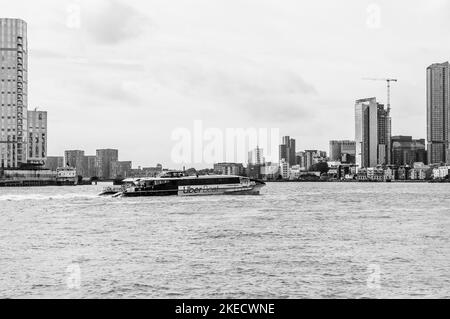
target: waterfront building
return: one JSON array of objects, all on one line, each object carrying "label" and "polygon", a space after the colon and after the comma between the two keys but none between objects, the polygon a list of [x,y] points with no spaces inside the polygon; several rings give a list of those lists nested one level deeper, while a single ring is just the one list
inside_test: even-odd
[{"label": "waterfront building", "polygon": [[300,165],[305,171],[306,169],[306,156],[305,152],[301,151],[296,153],[296,165]]},{"label": "waterfront building", "polygon": [[110,179],[123,178],[127,178],[131,176],[132,162],[130,161],[113,161],[115,162],[111,162],[110,174]]},{"label": "waterfront building", "polygon": [[361,181],[382,182],[386,180],[386,177],[392,178],[392,172],[388,172],[387,175],[385,171],[382,167],[369,167],[367,168],[361,168],[358,170],[357,177],[357,181]]},{"label": "waterfront building", "polygon": [[82,150],[68,150],[66,151],[65,152],[65,166],[74,168],[79,176],[84,176],[85,172],[84,167],[85,169],[85,152]]},{"label": "waterfront building", "polygon": [[285,144],[281,144],[279,147],[279,160],[280,164],[283,160],[286,161],[287,161],[288,157],[288,149],[286,145]]},{"label": "waterfront building", "polygon": [[85,172],[84,171],[85,164],[84,159],[84,151],[80,150],[70,150],[64,152],[64,159],[65,163],[64,163],[66,167],[72,167],[76,170],[78,175],[83,176]]},{"label": "waterfront building", "polygon": [[341,141],[332,140],[334,141],[330,141],[329,156],[329,160],[332,161],[340,161],[341,159]]},{"label": "waterfront building", "polygon": [[156,177],[156,175],[154,176],[152,175],[148,176],[144,175],[144,173],[142,169],[142,168],[133,169],[132,167],[131,173],[131,177],[134,178],[151,177]]},{"label": "waterfront building", "polygon": [[97,177],[97,164],[96,156],[88,155],[89,156],[84,156],[83,166],[83,170],[85,173],[84,177],[89,178]]},{"label": "waterfront building", "polygon": [[364,99],[356,101],[355,113],[355,124],[356,160],[357,165],[362,168],[373,167],[378,164],[378,136],[377,113],[377,103],[375,98],[368,99]]},{"label": "waterfront building", "polygon": [[266,180],[277,180],[280,175],[280,167],[278,164],[272,163],[267,163],[261,167],[261,174],[263,179]]},{"label": "waterfront building", "polygon": [[339,140],[332,140],[334,141],[330,141],[330,147],[329,160],[331,161],[335,161],[348,163],[350,164],[352,159],[354,159],[356,154],[356,145],[355,141],[343,140],[337,141]]},{"label": "waterfront building", "polygon": [[163,171],[163,167],[161,164],[157,164],[157,166],[155,167],[145,167],[143,168],[139,167],[136,169],[132,169],[131,172],[131,177],[135,178],[144,177],[156,177],[160,175]]},{"label": "waterfront building", "polygon": [[96,157],[97,177],[101,180],[107,180],[111,179],[111,163],[114,162],[118,161],[119,156],[118,155],[118,150],[114,149],[100,149],[96,151]]},{"label": "waterfront building", "polygon": [[1,18],[0,21],[0,167],[11,168],[15,168],[27,163],[27,157],[28,151],[27,147],[28,129],[27,120],[28,114],[27,110],[28,106],[28,54],[27,31],[27,25],[25,21],[18,19]]},{"label": "waterfront building", "polygon": [[158,164],[154,167],[144,167],[143,169],[144,171],[148,171],[153,173],[153,172],[157,174],[160,174],[163,170],[163,166],[162,164]]},{"label": "waterfront building", "polygon": [[324,162],[328,161],[327,152],[325,151],[318,151],[316,158],[318,160],[317,163]]},{"label": "waterfront building", "polygon": [[291,167],[290,166],[289,175],[289,179],[292,180],[298,180],[303,172],[302,167],[300,165],[296,165]]},{"label": "waterfront building", "polygon": [[319,181],[321,178],[321,172],[301,172],[299,177],[298,180],[303,181]]},{"label": "waterfront building", "polygon": [[370,167],[368,168],[367,169],[367,179],[371,181],[384,181],[385,179],[385,172],[383,168],[379,167]]},{"label": "waterfront building", "polygon": [[244,176],[245,174],[245,170],[243,164],[239,163],[218,163],[214,165],[214,172],[215,174],[231,176],[230,175],[240,176]]},{"label": "waterfront building", "polygon": [[356,153],[356,145],[355,141],[345,140],[341,141],[340,140],[341,148],[341,156],[346,155],[350,155],[354,157],[355,157]]},{"label": "waterfront building", "polygon": [[412,168],[409,166],[402,166],[398,168],[398,180],[409,180],[410,174],[411,173],[409,173]]},{"label": "waterfront building", "polygon": [[355,132],[356,154],[356,163],[360,168],[375,167],[378,165],[388,165],[391,161],[391,118],[387,109],[381,104],[377,103],[376,98],[356,100],[355,111]]},{"label": "waterfront building", "polygon": [[295,165],[297,160],[296,155],[296,139],[292,139],[288,136],[284,136],[286,137],[283,137],[282,143],[279,148],[279,157],[280,163],[281,163],[283,159],[292,166]]},{"label": "waterfront building", "polygon": [[409,173],[410,175],[409,179],[412,180],[430,180],[433,174],[433,170],[428,166],[422,163],[415,163],[413,168],[411,169]]},{"label": "waterfront building", "polygon": [[20,19],[0,18],[0,167],[9,168],[18,168],[28,164],[44,166],[47,154],[47,113],[42,111],[28,111],[28,51],[27,28],[26,22]]},{"label": "waterfront building", "polygon": [[389,109],[385,109],[384,105],[378,104],[377,114],[378,120],[378,165],[391,165],[391,135],[392,137],[391,129],[392,131],[391,122],[391,118],[389,113]]},{"label": "waterfront building", "polygon": [[359,171],[358,172],[356,178],[359,181],[367,181],[367,168],[361,168],[357,170]]},{"label": "waterfront building", "polygon": [[262,179],[262,169],[263,165],[248,164],[247,168],[245,170],[245,176],[246,176],[252,179]]},{"label": "waterfront building", "polygon": [[357,173],[357,166],[354,164],[341,164],[339,168],[338,175],[338,179],[353,180],[355,176]]},{"label": "waterfront building", "polygon": [[[294,166],[292,165],[296,165],[296,140],[294,139],[290,139],[289,142],[289,148],[288,152],[289,156],[288,161],[289,159],[289,165]],[[286,140],[285,142],[287,142]]]},{"label": "waterfront building", "polygon": [[156,167],[145,167],[142,169],[145,175],[145,176],[152,177],[156,177],[162,173],[163,171],[163,167],[161,164],[157,164]]},{"label": "waterfront building", "polygon": [[326,162],[328,161],[327,154],[327,153],[323,151],[313,150],[306,150],[303,152],[304,156],[302,162],[303,165],[300,164],[300,166],[304,167],[304,170],[311,170],[312,166],[319,163]]},{"label": "waterfront building", "polygon": [[289,179],[290,175],[290,166],[288,162],[284,159],[282,159],[280,163],[280,174],[283,179]]},{"label": "waterfront building", "polygon": [[427,163],[427,158],[426,145],[425,139],[414,139],[410,136],[392,136],[392,164],[399,166],[406,165],[412,166],[415,162],[420,162]]},{"label": "waterfront building", "polygon": [[433,64],[427,68],[427,130],[428,152],[428,164],[434,164],[449,163],[450,159],[449,154],[450,114],[450,102],[449,98],[450,84],[450,67],[449,62]]},{"label": "waterfront building", "polygon": [[328,167],[329,169],[327,174],[332,178],[339,178],[340,172],[341,163],[339,162],[334,161],[332,162],[327,162]]},{"label": "waterfront building", "polygon": [[355,164],[356,162],[356,156],[354,155],[349,154],[345,153],[346,154],[342,154],[342,158],[341,161],[342,163],[351,164]]},{"label": "waterfront building", "polygon": [[317,150],[305,150],[305,166],[306,170],[310,170],[311,168],[315,163],[314,164],[314,159],[316,156],[318,152]]},{"label": "waterfront building", "polygon": [[396,179],[396,174],[397,174],[396,170],[392,167],[386,167],[388,168],[384,169],[384,180],[387,181],[395,181]]},{"label": "waterfront building", "polygon": [[258,147],[257,148],[249,152],[248,159],[248,164],[253,165],[263,165],[264,163],[264,153],[262,149]]},{"label": "waterfront building", "polygon": [[433,169],[433,178],[438,180],[447,179],[448,179],[450,171],[450,166],[442,166]]},{"label": "waterfront building", "polygon": [[45,165],[47,154],[47,112],[34,110],[35,111],[28,111],[28,152],[27,162],[33,164],[41,165]]},{"label": "waterfront building", "polygon": [[64,161],[64,157],[60,156],[48,156],[46,157],[46,161],[44,167],[44,168],[48,169],[52,171],[56,171],[57,169],[65,166]]}]

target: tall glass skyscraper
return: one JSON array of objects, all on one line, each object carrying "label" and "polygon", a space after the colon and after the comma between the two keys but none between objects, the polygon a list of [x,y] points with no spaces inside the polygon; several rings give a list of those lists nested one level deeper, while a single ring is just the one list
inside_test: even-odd
[{"label": "tall glass skyscraper", "polygon": [[449,69],[449,62],[438,64],[433,64],[427,68],[427,131],[428,153],[428,164],[450,163],[449,144],[450,114],[449,92],[450,88]]},{"label": "tall glass skyscraper", "polygon": [[28,53],[27,42],[27,24],[23,20],[15,19],[0,18],[0,167],[17,167],[21,164],[27,162],[27,97],[28,93],[27,86]]},{"label": "tall glass skyscraper", "polygon": [[388,111],[382,104],[377,103],[376,98],[368,98],[355,101],[355,132],[356,154],[356,164],[361,168],[375,167],[378,165],[386,165],[391,163],[391,118]]},{"label": "tall glass skyscraper", "polygon": [[288,136],[284,136],[282,140],[282,144],[281,144],[279,149],[280,149],[279,155],[280,163],[284,160],[286,162],[291,166],[297,165],[296,164],[296,139],[292,139]]}]

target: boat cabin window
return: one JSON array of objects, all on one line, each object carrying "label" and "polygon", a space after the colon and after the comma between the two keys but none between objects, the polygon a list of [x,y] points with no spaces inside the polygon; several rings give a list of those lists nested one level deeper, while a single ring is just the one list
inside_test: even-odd
[{"label": "boat cabin window", "polygon": [[162,185],[170,183],[170,181],[168,180],[156,180],[151,182],[155,184],[153,185]]},{"label": "boat cabin window", "polygon": [[237,177],[225,177],[221,178],[199,178],[185,179],[180,181],[179,185],[182,186],[195,186],[210,185],[214,185],[235,184],[239,184],[241,183],[239,178]]},{"label": "boat cabin window", "polygon": [[152,186],[153,182],[152,184],[152,181],[148,181],[138,180],[140,181],[136,181],[136,185],[140,187],[145,187]]},{"label": "boat cabin window", "polygon": [[163,178],[179,178],[184,177],[186,176],[184,172],[168,172],[161,174],[160,177]]}]

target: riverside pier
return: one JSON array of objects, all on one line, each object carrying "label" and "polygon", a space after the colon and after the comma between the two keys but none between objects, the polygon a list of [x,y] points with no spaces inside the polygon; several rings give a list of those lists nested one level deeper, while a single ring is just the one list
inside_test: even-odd
[{"label": "riverside pier", "polygon": [[0,187],[22,187],[45,186],[70,186],[78,184],[78,177],[74,168],[61,168],[55,171],[39,168],[18,168],[14,169],[6,168],[0,168]]}]

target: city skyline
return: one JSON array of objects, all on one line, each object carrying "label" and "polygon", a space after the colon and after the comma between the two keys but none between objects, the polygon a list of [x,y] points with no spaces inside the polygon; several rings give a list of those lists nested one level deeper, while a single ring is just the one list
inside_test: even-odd
[{"label": "city skyline", "polygon": [[[20,19],[2,18],[0,28],[0,46],[2,62],[1,97],[1,140],[0,151],[2,167],[18,167],[23,164],[44,164],[47,156],[47,111],[28,111],[28,35],[26,22]],[[392,125],[389,81],[398,81],[388,78],[388,103],[387,108],[382,104],[378,103],[375,97],[357,100],[355,108],[355,130],[356,164],[361,168],[392,164]],[[427,130],[429,155],[427,163],[448,162],[448,146],[450,105],[449,100],[449,62],[433,64],[427,68]],[[80,175],[90,174],[105,179],[111,176],[110,170],[121,171],[132,168],[132,162],[118,162],[118,150],[112,149],[96,150],[97,156],[85,156],[84,151],[65,151],[65,165],[75,167]],[[279,165],[297,166],[302,162],[296,151],[296,140],[284,135],[279,150]],[[262,165],[262,149],[258,147],[248,153],[248,164]],[[332,162],[335,158],[333,142],[341,143],[345,141],[330,141],[330,155]],[[417,156],[411,154],[402,156],[404,161],[408,158]],[[217,158],[217,162],[221,162],[222,158]],[[256,161],[252,164],[254,156]],[[311,162],[306,168],[311,167]],[[108,159],[103,161],[103,157]]]},{"label": "city skyline", "polygon": [[[199,0],[200,8],[182,3],[169,7],[157,1],[150,4],[99,1],[87,8],[85,1],[73,2],[46,1],[39,5],[19,2],[5,4],[2,15],[24,18],[29,24],[31,79],[30,105],[41,106],[50,112],[51,137],[48,154],[60,154],[66,149],[84,148],[90,154],[98,147],[115,147],[139,166],[162,161],[171,166],[170,152],[172,145],[169,133],[177,127],[191,127],[193,119],[205,119],[205,125],[211,127],[249,127],[251,123],[260,127],[282,127],[281,135],[289,134],[295,138],[299,149],[326,148],[330,139],[353,139],[353,129],[346,124],[352,119],[354,99],[366,96],[376,96],[385,104],[385,88],[382,84],[362,81],[363,77],[392,75],[402,80],[393,90],[392,100],[393,134],[425,137],[426,98],[424,69],[431,63],[448,61],[450,45],[437,40],[448,31],[448,19],[435,19],[450,11],[445,1],[418,2],[408,5],[379,1],[380,23],[370,24],[369,2],[354,1],[348,9],[329,1],[326,6],[330,10],[320,10],[324,5],[288,2],[282,8],[272,1],[243,5],[236,12],[236,3],[228,2],[218,11]],[[405,20],[419,22],[407,27],[397,22],[394,15],[401,7]],[[244,17],[253,12],[255,25],[248,25]],[[361,56],[355,45],[372,47]],[[55,19],[43,19],[39,13],[53,12]],[[171,118],[170,125],[158,123],[157,118]],[[136,135],[145,137],[145,144],[134,139]],[[163,144],[154,152],[147,152],[148,148]],[[327,26],[320,26],[323,18],[328,20]],[[398,37],[403,39],[401,47],[397,43]],[[338,40],[341,50],[334,50]],[[127,14],[123,20],[119,12]],[[101,122],[107,115],[108,123]],[[47,87],[56,88],[49,93]],[[240,110],[240,116],[236,117],[236,110]],[[231,16],[234,23],[228,25]],[[110,32],[116,26],[118,32]],[[64,77],[57,76],[63,70]]]}]

